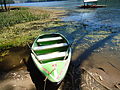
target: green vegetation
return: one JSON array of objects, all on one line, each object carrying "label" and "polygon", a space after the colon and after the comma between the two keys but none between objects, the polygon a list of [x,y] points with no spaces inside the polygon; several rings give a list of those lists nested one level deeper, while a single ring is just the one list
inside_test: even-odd
[{"label": "green vegetation", "polygon": [[0,15],[0,40],[1,38],[0,43],[0,50],[7,49],[13,47],[21,46],[26,45],[26,42],[30,42],[30,39],[33,38],[40,33],[40,30],[36,29],[37,30],[33,30],[31,27],[31,25],[29,22],[27,25],[26,21],[27,22],[38,20],[45,20],[45,19],[50,17],[50,13],[47,11],[41,10],[37,10],[36,14],[35,12],[34,14],[35,10],[33,9],[29,9],[21,8],[18,10],[12,10],[8,12],[1,12]]},{"label": "green vegetation", "polygon": [[[0,17],[0,29],[1,27],[0,32],[0,51],[3,50],[4,50],[14,47],[19,47],[26,46],[28,42],[29,43],[32,43],[35,38],[39,35],[43,33],[45,33],[45,31],[50,30],[46,28],[49,28],[54,27],[61,26],[64,24],[62,23],[55,23],[60,21],[57,19],[53,19],[51,18],[56,18],[56,13],[58,13],[58,11],[49,10],[49,11],[37,8],[38,9],[34,8],[30,8],[26,9],[27,8],[22,8],[18,10],[12,10],[8,12],[1,12],[0,15],[1,19]],[[52,30],[54,31],[53,28]]]},{"label": "green vegetation", "polygon": [[0,28],[11,26],[15,24],[17,24],[30,21],[39,20],[47,18],[45,17],[49,17],[49,14],[43,13],[45,14],[42,14],[36,15],[30,12],[30,11],[23,8],[24,9],[17,10],[13,10],[8,12],[4,12],[0,13]]}]

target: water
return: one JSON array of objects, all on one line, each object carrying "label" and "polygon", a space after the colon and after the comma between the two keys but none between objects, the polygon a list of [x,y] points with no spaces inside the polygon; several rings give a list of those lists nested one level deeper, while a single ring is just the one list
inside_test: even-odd
[{"label": "water", "polygon": [[[67,0],[65,1],[56,1],[42,2],[26,3],[22,3],[10,4],[13,6],[34,6],[37,7],[35,6],[40,7],[69,7],[69,9],[71,9],[75,6],[83,4],[83,0]],[[98,3],[99,4],[103,4],[108,6],[106,7],[113,8],[120,8],[120,1],[118,0],[113,0],[115,1],[111,0],[99,0]]]},{"label": "water", "polygon": [[11,6],[27,6],[40,7],[60,7],[71,8],[75,8],[76,5],[79,5],[84,2],[80,1],[79,2],[77,1],[52,1],[50,2],[41,2],[27,3],[23,3],[11,4]]},{"label": "water", "polygon": [[108,6],[104,8],[94,9],[84,9],[86,10],[81,9],[77,9],[77,7],[75,6],[83,5],[83,1],[81,0],[70,0],[68,1],[59,1],[43,2],[27,3],[23,3],[11,4],[11,6],[25,6],[40,7],[62,7],[66,10],[69,10],[69,16],[64,18],[61,18],[65,21],[81,21],[85,23],[87,23],[94,24],[92,23],[97,22],[97,24],[113,26],[114,27],[119,27],[120,21],[119,23],[120,19],[120,0],[99,0],[98,4],[106,5]]}]

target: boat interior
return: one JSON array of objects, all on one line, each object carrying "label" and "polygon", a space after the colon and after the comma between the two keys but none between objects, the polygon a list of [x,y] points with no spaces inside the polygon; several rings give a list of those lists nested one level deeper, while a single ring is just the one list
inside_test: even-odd
[{"label": "boat interior", "polygon": [[49,35],[44,35],[39,37],[35,42],[34,45],[33,50],[35,53],[39,61],[43,63],[54,61],[62,60],[66,60],[68,56],[69,49],[69,45],[65,38],[58,34],[51,34],[53,35],[49,34],[51,35],[47,34]]}]

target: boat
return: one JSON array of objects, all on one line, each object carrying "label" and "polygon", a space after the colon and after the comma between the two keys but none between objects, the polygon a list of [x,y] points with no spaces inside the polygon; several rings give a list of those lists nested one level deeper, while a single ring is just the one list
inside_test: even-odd
[{"label": "boat", "polygon": [[83,9],[88,8],[103,8],[107,6],[105,5],[80,5],[82,6],[77,6],[77,8],[85,8]]},{"label": "boat", "polygon": [[90,4],[91,5],[97,5],[98,0],[84,0],[83,3],[84,1],[84,6],[86,6]]},{"label": "boat", "polygon": [[49,80],[51,82],[59,84],[64,78],[66,74],[70,63],[71,57],[71,46],[67,39],[61,34],[57,33],[54,33],[50,34],[46,34],[38,36],[33,43],[31,49],[31,56],[33,61],[35,65],[41,73],[45,76],[45,80]]},{"label": "boat", "polygon": [[83,1],[87,3],[92,2],[98,2],[98,0],[85,0]]},{"label": "boat", "polygon": [[79,8],[99,8],[106,7],[106,5],[97,5],[98,0],[83,0],[84,5],[76,6]]}]

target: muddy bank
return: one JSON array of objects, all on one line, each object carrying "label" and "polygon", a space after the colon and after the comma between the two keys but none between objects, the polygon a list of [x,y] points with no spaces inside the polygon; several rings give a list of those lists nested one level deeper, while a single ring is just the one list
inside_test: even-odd
[{"label": "muddy bank", "polygon": [[1,55],[0,60],[1,58],[0,67],[0,86],[1,84],[0,90],[36,90],[34,85],[32,81],[26,66],[25,65],[24,61],[27,61],[30,55],[30,51],[28,47],[28,46],[24,47],[20,47],[12,48],[8,50],[6,50],[2,52],[1,51]]},{"label": "muddy bank", "polygon": [[22,67],[18,69],[15,69],[9,72],[10,73],[5,73],[5,75],[3,75],[0,81],[0,86],[1,84],[0,90],[36,90],[36,89],[32,81],[28,71],[27,72],[26,67]]},{"label": "muddy bank", "polygon": [[[110,52],[106,51],[109,50],[105,48],[101,51],[103,52],[96,53],[92,52],[92,53],[88,58],[83,61],[79,67],[76,67],[77,69],[79,68],[81,70],[81,74],[79,74],[81,79],[79,80],[81,81],[79,85],[81,86],[78,86],[82,88],[82,90],[88,90],[88,89],[92,90],[94,88],[96,90],[100,89],[105,90],[119,90],[120,88],[119,84],[120,82],[119,75],[120,77],[120,63],[119,59],[120,57],[118,55],[119,52],[117,52],[113,50],[114,51],[108,51]],[[77,77],[76,81],[78,79]]]},{"label": "muddy bank", "polygon": [[12,48],[8,50],[6,50],[2,52],[1,53],[0,60],[1,58],[0,66],[0,70],[1,72],[13,70],[14,68],[18,68],[24,65],[24,62],[22,61],[27,61],[30,55],[28,54],[30,54],[30,50],[29,50],[28,46],[24,46],[26,47],[20,47]]}]

